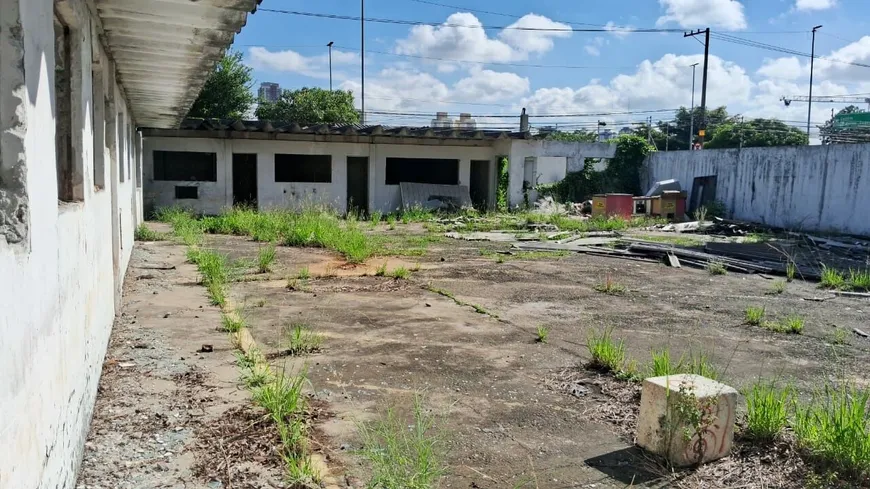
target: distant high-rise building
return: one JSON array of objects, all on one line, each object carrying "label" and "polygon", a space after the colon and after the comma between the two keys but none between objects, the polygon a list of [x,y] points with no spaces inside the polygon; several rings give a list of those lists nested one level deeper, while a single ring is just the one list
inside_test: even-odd
[{"label": "distant high-rise building", "polygon": [[277,101],[280,97],[281,91],[280,87],[278,83],[268,82],[262,82],[259,88],[258,93],[258,100],[263,101],[273,102]]}]

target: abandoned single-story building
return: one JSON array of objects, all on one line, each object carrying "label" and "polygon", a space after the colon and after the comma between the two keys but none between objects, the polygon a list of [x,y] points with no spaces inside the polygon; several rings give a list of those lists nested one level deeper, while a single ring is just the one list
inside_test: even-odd
[{"label": "abandoned single-story building", "polygon": [[179,205],[204,214],[218,214],[222,209],[239,204],[256,205],[259,209],[292,208],[309,203],[327,205],[342,213],[353,208],[365,211],[394,212],[401,207],[400,182],[468,187],[472,203],[479,208],[493,208],[496,200],[499,161],[506,157],[509,170],[509,201],[514,207],[524,201],[523,191],[533,185],[561,180],[567,172],[582,168],[584,157],[608,158],[613,156],[614,146],[602,143],[569,143],[539,139],[526,132],[403,127],[276,124],[260,121],[215,121],[189,120],[178,129],[144,129],[144,204],[147,211],[168,206]]},{"label": "abandoned single-story building", "polygon": [[142,221],[142,144],[138,127],[178,127],[214,67],[259,1],[249,0],[0,0],[0,299],[0,412],[0,487],[5,489],[74,488],[93,409],[101,370],[134,241],[134,230]]}]

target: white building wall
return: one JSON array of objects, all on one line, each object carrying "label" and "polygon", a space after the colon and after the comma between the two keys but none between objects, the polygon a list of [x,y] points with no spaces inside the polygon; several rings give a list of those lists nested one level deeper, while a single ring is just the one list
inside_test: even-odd
[{"label": "white building wall", "polygon": [[[340,212],[346,211],[347,195],[347,157],[369,157],[369,207],[370,211],[394,212],[402,206],[399,185],[386,185],[386,160],[390,157],[459,159],[459,184],[470,185],[470,160],[494,160],[495,153],[492,147],[449,146],[321,142],[279,141],[248,139],[214,139],[174,137],[147,137],[144,141],[145,183],[144,204],[148,210],[167,206],[180,205],[205,214],[215,214],[232,205],[232,153],[257,153],[258,205],[260,209],[281,208],[293,208],[305,203],[315,203],[329,206]],[[170,182],[153,180],[153,154],[154,150],[216,152],[218,161],[217,182]],[[332,177],[330,183],[275,182],[274,162],[275,154],[327,154],[332,156]],[[195,185],[199,187],[199,200],[175,200],[174,189],[175,185]]]},{"label": "white building wall", "polygon": [[[0,0],[0,72],[3,102],[2,134],[0,156],[4,172],[14,158],[25,165],[28,232],[22,241],[12,244],[0,236],[0,295],[4,309],[0,317],[0,447],[0,488],[73,488],[89,424],[103,360],[115,312],[115,303],[133,244],[133,227],[138,214],[132,178],[120,183],[112,178],[119,168],[112,168],[108,158],[102,170],[106,184],[102,190],[94,187],[94,161],[93,112],[91,34],[87,11],[78,8],[81,2],[64,2],[74,9],[80,32],[72,47],[81,53],[79,98],[72,100],[78,121],[73,123],[74,153],[81,159],[84,185],[83,202],[58,203],[53,99],[55,62],[52,0]],[[117,260],[113,259],[113,220],[124,235],[118,239]],[[130,156],[116,153],[114,165],[127,165]],[[120,92],[115,91],[115,101],[126,113]],[[96,57],[107,67],[108,60],[100,52]],[[14,127],[10,125],[12,107],[17,117]],[[21,83],[7,83],[23,73]],[[103,148],[95,148],[108,157],[112,153]],[[126,114],[126,128],[133,124]]]},{"label": "white building wall", "polygon": [[866,216],[870,203],[870,144],[839,145],[663,152],[655,152],[645,160],[641,178],[643,188],[649,188],[654,182],[673,178],[679,180],[683,188],[691,193],[694,177],[717,175],[716,199],[724,202],[732,218],[796,230],[838,232],[870,236],[870,220]]}]

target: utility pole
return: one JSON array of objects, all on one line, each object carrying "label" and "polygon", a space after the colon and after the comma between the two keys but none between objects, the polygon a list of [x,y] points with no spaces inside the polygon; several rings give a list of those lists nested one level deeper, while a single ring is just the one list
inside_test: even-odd
[{"label": "utility pole", "polygon": [[649,116],[648,123],[648,140],[650,144],[654,144],[653,143],[651,132],[652,116]]},{"label": "utility pole", "polygon": [[690,122],[689,145],[689,150],[694,150],[694,112],[695,90],[695,80],[696,68],[699,63],[697,62],[691,65],[693,74],[692,75],[692,92],[691,103]]},{"label": "utility pole", "polygon": [[745,125],[745,118],[741,115],[741,120],[739,132],[740,139],[739,144],[739,149],[742,149],[744,141],[744,133],[743,133]]},{"label": "utility pole", "polygon": [[329,88],[331,92],[333,90],[332,71],[332,47],[334,43],[335,42],[331,41],[327,44],[329,55]]},{"label": "utility pole", "polygon": [[815,39],[816,31],[822,27],[822,25],[818,25],[812,28],[812,38],[811,59],[810,82],[809,88],[808,109],[807,129],[808,145],[810,144],[809,140],[810,136],[811,123],[812,103],[813,76],[814,64],[814,53]]},{"label": "utility pole", "polygon": [[365,28],[364,30],[365,22],[365,11],[364,6],[365,0],[361,0],[361,78],[361,119],[362,125],[366,125],[365,102]]},{"label": "utility pole", "polygon": [[665,151],[668,151],[669,149],[669,129],[670,123],[668,122],[666,122],[666,144]]},{"label": "utility pole", "polygon": [[705,34],[705,38],[704,45],[705,49],[704,58],[704,64],[702,82],[702,87],[701,106],[702,116],[699,133],[699,144],[703,147],[704,140],[706,132],[707,125],[706,102],[709,58],[710,36],[710,27],[703,30],[699,29],[699,30],[687,33],[684,33],[684,37],[694,37],[703,33]]}]

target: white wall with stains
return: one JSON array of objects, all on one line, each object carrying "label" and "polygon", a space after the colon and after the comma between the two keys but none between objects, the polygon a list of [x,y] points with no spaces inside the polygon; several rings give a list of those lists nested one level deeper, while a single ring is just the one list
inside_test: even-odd
[{"label": "white wall with stains", "polygon": [[691,193],[694,178],[713,175],[717,176],[716,198],[725,204],[732,218],[756,222],[788,229],[870,235],[870,219],[866,216],[870,205],[870,144],[845,144],[840,145],[663,152],[652,153],[644,163],[641,178],[643,188],[649,188],[654,182],[673,178],[679,180],[684,189]]},{"label": "white wall with stains", "polygon": [[[0,378],[0,488],[73,488],[92,413],[101,368],[133,242],[134,227],[141,218],[132,169],[137,147],[128,143],[133,131],[120,132],[119,127],[134,127],[107,57],[92,40],[88,12],[73,8],[81,3],[64,2],[76,30],[70,45],[78,58],[74,72],[72,135],[73,151],[81,170],[82,199],[74,202],[58,202],[54,114],[55,56],[52,0],[0,0],[0,91],[3,113],[0,130],[0,199],[14,195],[26,200],[25,233],[18,239],[0,238]],[[93,77],[111,90],[95,99],[101,110],[94,110]],[[21,170],[23,186],[16,189],[7,178],[14,169]],[[103,158],[104,166],[95,165],[97,154]],[[95,129],[106,133],[95,139]],[[123,123],[113,120],[120,113]]]}]

